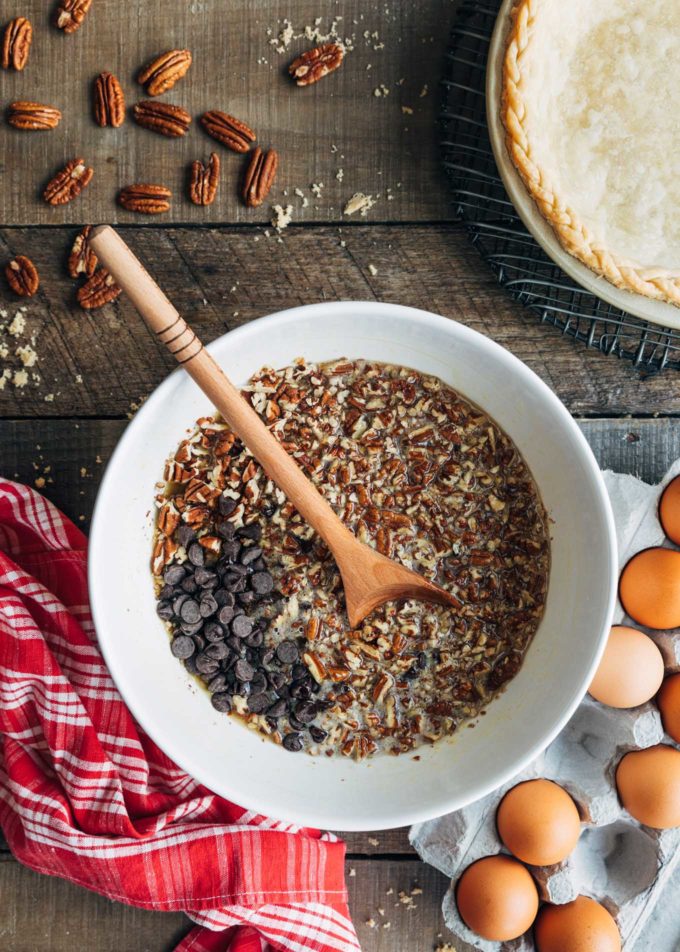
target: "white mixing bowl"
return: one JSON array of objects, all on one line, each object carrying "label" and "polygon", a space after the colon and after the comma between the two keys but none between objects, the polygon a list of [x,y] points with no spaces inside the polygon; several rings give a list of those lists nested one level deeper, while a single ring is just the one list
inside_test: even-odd
[{"label": "white mixing bowl", "polygon": [[609,503],[597,464],[581,432],[559,400],[531,370],[494,342],[454,321],[419,310],[386,304],[351,302],[300,307],[250,323],[215,341],[209,349],[233,380],[241,384],[264,364],[282,367],[301,355],[315,362],[339,357],[364,358],[405,365],[439,377],[486,410],[514,440],[533,472],[552,522],[552,566],[546,613],[519,673],[473,728],[418,752],[421,757],[381,755],[360,764],[342,757],[317,759],[287,752],[229,717],[215,713],[208,698],[170,653],[167,634],[156,615],[150,564],[154,486],[161,477],[164,461],[198,417],[211,412],[208,400],[179,368],[147,400],[125,432],[109,464],[97,500],[90,544],[90,593],[99,643],[112,675],[129,708],[146,731],[177,764],[214,791],[246,807],[288,821],[340,830],[367,830],[402,826],[462,807],[504,783],[540,753],[565,724],[586,691],[603,649],[615,598],[616,568],[615,532]]}]

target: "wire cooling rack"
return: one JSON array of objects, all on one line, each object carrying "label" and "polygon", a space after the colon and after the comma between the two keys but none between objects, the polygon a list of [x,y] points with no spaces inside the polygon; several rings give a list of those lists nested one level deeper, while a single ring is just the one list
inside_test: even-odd
[{"label": "wire cooling rack", "polygon": [[493,270],[500,285],[539,316],[540,320],[591,348],[631,361],[635,367],[649,374],[667,368],[680,369],[680,333],[645,322],[601,300],[572,281],[543,251],[523,225],[508,197],[497,171],[487,130],[485,93],[486,65],[489,46],[501,0],[463,0],[456,18],[448,51],[442,116],[444,163],[453,189],[455,209],[466,227],[470,240]]}]

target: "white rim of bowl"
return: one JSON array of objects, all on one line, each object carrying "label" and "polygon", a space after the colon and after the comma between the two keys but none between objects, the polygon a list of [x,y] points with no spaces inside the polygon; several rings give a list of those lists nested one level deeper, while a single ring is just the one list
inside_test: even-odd
[{"label": "white rim of bowl", "polygon": [[563,248],[549,223],[544,219],[516,169],[507,151],[505,129],[499,112],[502,89],[502,70],[510,12],[517,0],[504,0],[496,21],[489,48],[486,79],[486,107],[489,136],[498,171],[514,207],[526,228],[553,262],[584,289],[628,314],[665,328],[680,330],[680,308],[666,302],[652,299],[628,290],[618,288],[603,277],[598,275]]},{"label": "white rim of bowl", "polygon": [[299,306],[256,319],[217,338],[206,347],[210,351],[219,348],[226,337],[234,339],[261,333],[271,324],[295,323],[303,314],[307,317],[355,308],[389,314],[393,320],[413,322],[413,318],[434,327],[455,324],[456,333],[482,343],[519,376],[531,380],[539,389],[546,402],[571,431],[580,447],[591,478],[592,490],[604,514],[608,534],[609,596],[602,620],[598,646],[583,685],[564,708],[550,731],[509,768],[487,783],[479,784],[465,797],[443,801],[437,812],[415,808],[406,813],[393,813],[383,805],[380,816],[367,821],[352,822],[345,817],[338,817],[336,822],[326,814],[308,815],[290,808],[281,815],[257,789],[243,804],[242,793],[226,784],[217,791],[201,765],[194,762],[189,751],[179,757],[165,749],[162,727],[144,707],[141,700],[127,692],[124,666],[119,666],[109,652],[107,639],[100,640],[97,632],[107,630],[106,620],[98,608],[96,595],[99,582],[95,575],[100,553],[106,552],[106,537],[99,529],[100,518],[118,460],[123,457],[129,435],[145,425],[146,416],[162,403],[175,375],[183,372],[179,366],[153,391],[125,429],[107,465],[95,502],[88,549],[88,582],[91,610],[99,648],[116,687],[132,716],[144,731],[175,764],[209,790],[247,809],[288,822],[309,826],[355,832],[397,828],[428,820],[462,808],[493,792],[522,771],[546,749],[569,721],[585,695],[603,654],[616,603],[618,562],[614,517],[602,475],[588,442],[563,403],[534,371],[498,343],[461,323],[434,313],[401,305],[378,302],[344,301]]}]

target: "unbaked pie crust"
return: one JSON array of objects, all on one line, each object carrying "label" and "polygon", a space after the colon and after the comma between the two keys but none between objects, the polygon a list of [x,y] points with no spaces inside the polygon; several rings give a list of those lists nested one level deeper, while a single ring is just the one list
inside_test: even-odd
[{"label": "unbaked pie crust", "polygon": [[680,0],[521,0],[514,6],[504,61],[501,111],[510,155],[532,197],[566,250],[616,286],[680,306],[680,27]]}]

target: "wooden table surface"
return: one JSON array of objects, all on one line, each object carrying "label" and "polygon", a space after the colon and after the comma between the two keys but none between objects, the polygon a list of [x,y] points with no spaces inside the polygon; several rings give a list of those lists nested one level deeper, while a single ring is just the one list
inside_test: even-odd
[{"label": "wooden table surface", "polygon": [[[181,310],[207,341],[263,314],[300,304],[337,299],[385,300],[426,308],[458,320],[499,341],[531,366],[556,392],[580,422],[602,466],[657,480],[680,451],[680,432],[673,419],[680,411],[680,388],[671,372],[642,380],[627,363],[585,349],[544,326],[502,292],[454,219],[439,162],[435,120],[446,39],[459,0],[393,0],[378,5],[346,0],[261,0],[257,5],[244,0],[97,0],[81,32],[66,38],[49,26],[43,0],[24,0],[15,10],[32,18],[36,37],[25,73],[3,73],[3,105],[15,98],[40,99],[63,108],[64,120],[56,132],[29,136],[0,125],[0,259],[27,252],[41,271],[41,291],[26,306],[24,332],[15,338],[8,330],[19,304],[4,285],[0,289],[0,368],[11,372],[0,392],[0,474],[37,485],[74,520],[87,529],[102,469],[133,412],[173,364],[124,299],[95,312],[80,311],[64,263],[78,224],[104,220],[124,223],[123,234]],[[223,151],[222,191],[211,209],[196,209],[184,197],[185,164],[210,152],[211,143],[195,124],[184,141],[166,141],[128,123],[118,130],[99,130],[92,122],[88,103],[92,79],[101,68],[118,73],[130,104],[142,96],[134,73],[153,53],[177,46],[191,48],[195,61],[189,76],[164,98],[188,107],[195,116],[208,107],[227,109],[254,125],[261,142],[281,151],[281,170],[270,202],[293,205],[293,223],[279,236],[268,224],[271,203],[254,212],[243,208],[236,197],[242,158]],[[0,948],[6,952],[168,949],[189,926],[183,915],[141,912],[22,868],[0,846]],[[448,881],[416,858],[404,830],[347,836],[350,904],[366,952],[429,952],[446,939],[439,906]],[[322,32],[339,16],[337,33],[355,40],[341,70],[310,89],[296,89],[286,80],[284,65],[309,42],[295,38],[281,54],[273,43],[288,16],[297,35],[320,16]],[[40,187],[62,163],[81,154],[96,168],[93,183],[76,203],[52,210],[39,200]],[[142,221],[115,208],[116,189],[135,181],[163,182],[175,191],[172,211],[162,219]],[[341,215],[346,201],[358,190],[376,199],[365,217]],[[12,382],[22,365],[16,348],[29,343],[38,355],[23,387]],[[423,890],[409,911],[385,894],[416,886]]]}]

